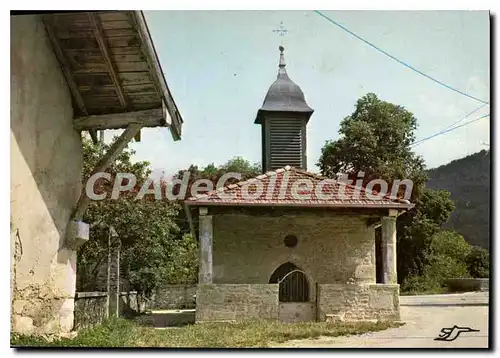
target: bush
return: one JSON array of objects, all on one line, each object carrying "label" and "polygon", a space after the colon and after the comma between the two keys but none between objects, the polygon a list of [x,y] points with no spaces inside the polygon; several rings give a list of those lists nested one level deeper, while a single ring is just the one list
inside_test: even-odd
[{"label": "bush", "polygon": [[470,275],[475,278],[489,278],[489,254],[487,250],[481,247],[475,246],[471,250],[465,259]]},{"label": "bush", "polygon": [[470,252],[472,248],[470,244],[467,242],[463,236],[456,232],[447,230],[442,230],[434,235],[431,239],[431,243],[430,247],[431,255],[444,255],[449,257],[457,261],[461,262],[465,262],[466,257]]},{"label": "bush", "polygon": [[460,234],[452,231],[441,231],[432,236],[428,254],[426,256],[426,263],[423,269],[423,275],[409,275],[403,282],[401,286],[401,291],[409,293],[418,293],[439,292],[443,291],[444,280],[451,278],[463,278],[470,277],[470,273],[469,266],[466,259],[471,252],[472,248]]},{"label": "bush", "polygon": [[409,274],[404,280],[401,285],[401,292],[408,294],[418,294],[436,292],[440,291],[440,286],[437,282],[431,281],[430,277],[416,275],[414,274]]},{"label": "bush", "polygon": [[430,264],[426,267],[425,271],[425,275],[435,282],[441,285],[445,279],[456,278],[466,278],[470,276],[469,273],[468,268],[465,262],[460,262],[450,256],[438,254],[438,255],[432,255]]}]

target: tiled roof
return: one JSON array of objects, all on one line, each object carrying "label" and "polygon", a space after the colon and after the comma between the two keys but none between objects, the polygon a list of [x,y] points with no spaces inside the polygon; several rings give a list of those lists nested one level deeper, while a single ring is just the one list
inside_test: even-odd
[{"label": "tiled roof", "polygon": [[[415,205],[406,200],[377,196],[377,191],[369,192],[362,188],[328,179],[313,173],[287,166],[283,168],[263,174],[251,179],[226,186],[210,192],[191,197],[184,202],[194,206],[207,205],[264,206],[336,207],[355,208],[381,208],[410,209]],[[301,184],[306,180],[311,184]],[[260,190],[256,191],[258,186]]]}]

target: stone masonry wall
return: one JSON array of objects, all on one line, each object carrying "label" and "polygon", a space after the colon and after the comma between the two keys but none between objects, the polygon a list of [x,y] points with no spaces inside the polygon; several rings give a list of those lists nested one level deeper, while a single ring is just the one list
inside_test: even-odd
[{"label": "stone masonry wall", "polygon": [[196,314],[196,322],[213,321],[236,321],[256,319],[265,319],[274,320],[278,319],[278,284],[272,284],[200,284],[197,291]]},{"label": "stone masonry wall", "polygon": [[157,288],[150,302],[149,309],[192,309],[196,307],[196,301],[194,297],[196,295],[197,287],[196,283],[189,285],[164,285]]},{"label": "stone masonry wall", "polygon": [[[108,306],[109,302],[107,292],[77,292],[75,296],[74,321],[74,330],[79,330],[91,327],[100,323],[109,317],[108,310]],[[144,307],[140,307],[137,298],[137,292],[121,292],[119,300],[119,315],[123,317],[132,317],[145,311]]]},{"label": "stone masonry wall", "polygon": [[108,316],[107,293],[103,292],[85,292],[81,293],[76,293],[74,315],[74,330],[79,330],[91,327],[104,321]]},{"label": "stone masonry wall", "polygon": [[[305,271],[310,281],[311,293],[311,300],[314,300],[314,283],[338,283],[343,284],[350,282],[361,284],[375,283],[375,244],[374,229],[367,227],[365,220],[358,216],[349,216],[326,212],[305,212],[303,214],[275,216],[260,215],[256,216],[237,213],[214,215],[213,262],[214,283],[251,283],[266,284],[275,270],[282,264],[289,261]],[[286,247],[283,242],[284,237],[289,234],[297,236],[298,244],[293,248]]]},{"label": "stone masonry wall", "polygon": [[399,295],[399,285],[391,284],[344,285],[336,284],[318,284],[318,319],[321,321],[347,321],[370,320],[400,320]]},{"label": "stone masonry wall", "polygon": [[34,15],[10,16],[11,30],[11,90],[10,94],[11,122],[10,152],[11,172],[10,200],[11,210],[11,327],[14,332],[25,333],[54,333],[70,331],[73,325],[73,318],[76,272],[76,252],[63,246],[67,226],[80,194],[83,156],[80,134],[72,128],[73,111],[70,93],[39,16]]}]

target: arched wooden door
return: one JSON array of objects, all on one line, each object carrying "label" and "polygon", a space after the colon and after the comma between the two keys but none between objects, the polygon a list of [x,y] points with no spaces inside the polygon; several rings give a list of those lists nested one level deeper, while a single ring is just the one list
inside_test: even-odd
[{"label": "arched wooden door", "polygon": [[288,262],[278,267],[271,276],[269,283],[279,284],[279,317],[282,322],[290,322],[314,321],[316,316],[316,306],[313,302],[309,302],[309,295],[310,286],[306,275],[302,270],[292,263]]}]

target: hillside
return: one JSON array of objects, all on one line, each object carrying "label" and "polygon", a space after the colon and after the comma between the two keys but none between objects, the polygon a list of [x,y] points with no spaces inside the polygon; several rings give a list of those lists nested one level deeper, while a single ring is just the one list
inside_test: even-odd
[{"label": "hillside", "polygon": [[490,188],[490,151],[482,151],[454,161],[428,171],[429,179],[427,183],[427,187],[435,189],[443,189],[451,192],[451,197],[455,203],[456,209],[453,213],[449,221],[444,227],[451,228],[462,234],[470,244],[489,248],[489,228]]}]

